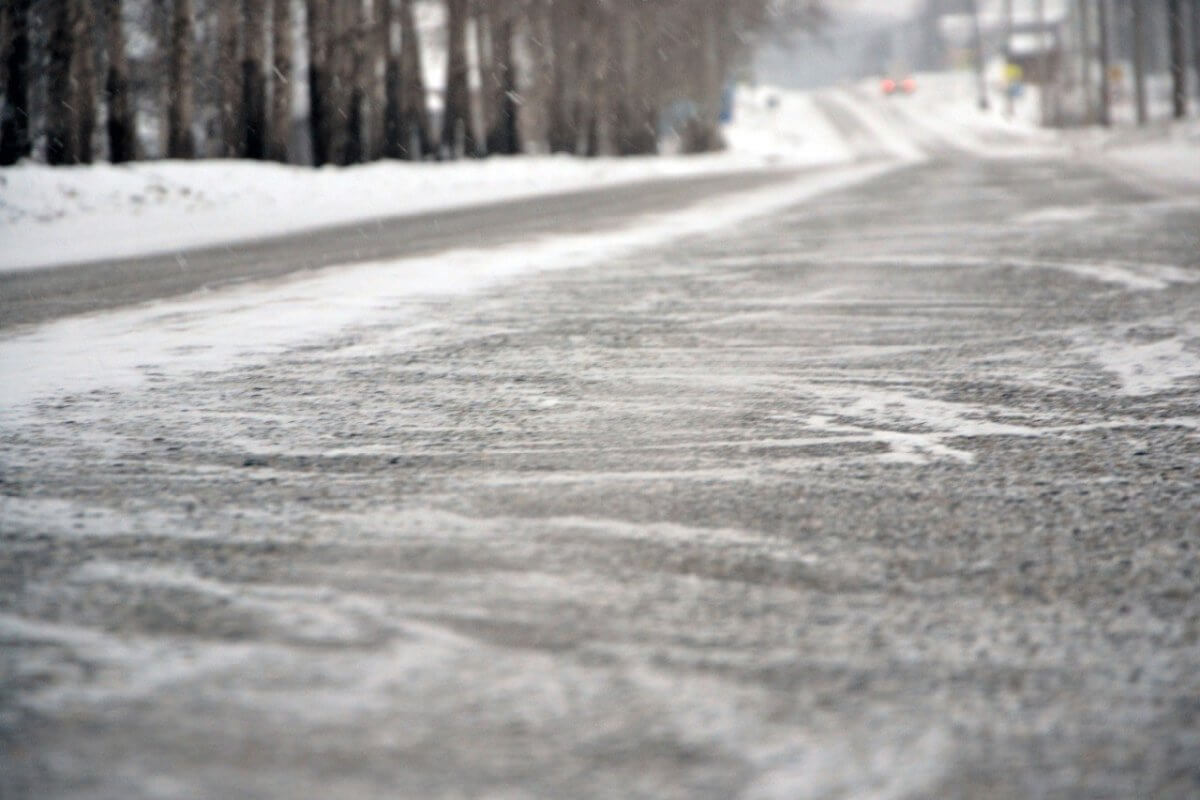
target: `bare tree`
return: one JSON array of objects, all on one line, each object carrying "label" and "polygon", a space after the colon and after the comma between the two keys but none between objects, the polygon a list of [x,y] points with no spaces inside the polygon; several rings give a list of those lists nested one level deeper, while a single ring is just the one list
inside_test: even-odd
[{"label": "bare tree", "polygon": [[375,19],[369,15],[368,6],[360,0],[353,0],[348,5],[346,44],[348,58],[347,69],[350,108],[349,112],[346,163],[357,163],[371,159],[371,142],[373,138],[374,101],[373,96],[376,48],[377,37],[373,35],[375,27]]},{"label": "bare tree", "polygon": [[1139,125],[1145,125],[1148,121],[1148,112],[1146,84],[1146,69],[1145,46],[1146,33],[1144,3],[1140,0],[1132,1],[1133,22],[1132,28],[1133,46],[1133,65],[1137,118]]},{"label": "bare tree", "polygon": [[1194,91],[1198,103],[1200,103],[1200,0],[1192,0],[1190,11],[1193,67],[1195,79]]},{"label": "bare tree", "polygon": [[218,117],[219,139],[217,151],[220,157],[230,158],[238,156],[242,150],[242,116],[240,111],[242,99],[242,84],[239,67],[239,40],[235,0],[216,0],[216,24],[217,54],[216,65],[218,89]]},{"label": "bare tree", "polygon": [[1170,70],[1172,78],[1172,96],[1173,116],[1177,119],[1182,119],[1186,116],[1187,108],[1185,35],[1184,12],[1182,0],[1167,0],[1168,25],[1170,60]]},{"label": "bare tree", "polygon": [[94,153],[94,139],[97,117],[96,51],[94,38],[95,34],[96,18],[93,0],[73,0],[72,7],[73,43],[75,50],[71,65],[72,102],[75,112],[76,136],[79,163],[92,164]]},{"label": "bare tree", "polygon": [[489,153],[512,155],[520,152],[517,70],[514,58],[515,22],[515,11],[517,7],[513,5],[498,8],[488,5],[481,19],[481,29],[486,29],[489,50],[488,67],[483,78],[483,92],[486,99],[486,148]]},{"label": "bare tree", "polygon": [[266,158],[267,126],[267,84],[265,58],[266,36],[266,0],[243,0],[243,55],[241,64],[242,88],[240,139],[242,146],[242,155],[253,160]]},{"label": "bare tree", "polygon": [[652,27],[642,25],[628,12],[617,17],[614,42],[616,46],[615,63],[617,79],[616,93],[618,98],[613,109],[615,149],[619,155],[645,155],[658,152],[658,136],[659,98],[655,90]]},{"label": "bare tree", "polygon": [[1097,0],[1098,10],[1098,27],[1099,31],[1098,50],[1100,77],[1100,88],[1099,121],[1102,126],[1111,126],[1111,97],[1110,72],[1111,12],[1109,0]]},{"label": "bare tree", "polygon": [[401,154],[416,161],[431,153],[434,149],[426,95],[426,87],[420,53],[420,41],[414,13],[413,0],[399,0],[401,39],[401,73],[399,77],[398,110],[399,125],[395,140]]},{"label": "bare tree", "polygon": [[327,0],[306,0],[307,40],[309,55],[309,76],[310,125],[314,165],[320,166],[330,162],[332,155],[332,109],[329,105],[332,82],[330,59],[330,27],[332,15]]},{"label": "bare tree", "polygon": [[107,70],[105,85],[105,94],[107,109],[106,125],[110,160],[114,163],[123,163],[137,159],[136,127],[123,28],[122,0],[106,0]]},{"label": "bare tree", "polygon": [[382,158],[387,150],[388,123],[387,118],[387,70],[389,61],[394,18],[391,0],[372,0],[372,26],[368,33],[366,46],[370,52],[369,65],[365,78],[367,82],[370,113],[368,159],[375,160]]},{"label": "bare tree", "polygon": [[293,56],[291,0],[272,0],[272,51],[273,73],[270,117],[268,126],[267,157],[286,164],[290,157],[290,139],[292,120],[292,90]]},{"label": "bare tree", "polygon": [[332,31],[332,38],[329,59],[329,71],[331,79],[325,104],[333,113],[329,115],[330,133],[330,161],[338,165],[347,165],[358,160],[354,150],[358,144],[350,140],[359,130],[360,119],[354,117],[358,110],[351,105],[356,72],[355,67],[356,61],[355,48],[361,11],[354,6],[361,0],[331,0]]},{"label": "bare tree", "polygon": [[441,148],[443,155],[455,157],[476,152],[470,112],[469,70],[466,51],[466,29],[468,14],[468,0],[446,0],[447,22],[447,70]]},{"label": "bare tree", "polygon": [[552,90],[548,112],[547,140],[551,152],[574,153],[577,145],[581,34],[588,26],[586,0],[550,0],[550,51],[552,59]]},{"label": "bare tree", "polygon": [[188,159],[195,157],[195,147],[192,129],[193,105],[192,62],[193,26],[191,0],[174,0],[174,10],[172,18],[167,81],[168,91],[168,115],[167,156],[171,158]]},{"label": "bare tree", "polygon": [[73,102],[72,79],[75,50],[73,39],[74,30],[71,0],[48,0],[44,6],[49,29],[47,43],[47,91],[45,119],[48,164],[53,165],[78,163],[79,149]]},{"label": "bare tree", "polygon": [[30,38],[29,27],[31,0],[13,0],[4,3],[0,11],[5,17],[3,44],[3,62],[5,73],[3,105],[0,109],[0,165],[10,165],[31,154],[31,144],[29,113]]}]

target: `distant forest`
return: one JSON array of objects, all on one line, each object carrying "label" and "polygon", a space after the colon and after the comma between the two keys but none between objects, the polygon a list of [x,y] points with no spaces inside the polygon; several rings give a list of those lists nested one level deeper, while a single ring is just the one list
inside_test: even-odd
[{"label": "distant forest", "polygon": [[[51,164],[91,163],[95,158],[120,163],[147,157],[268,159],[281,162],[346,165],[381,159],[442,159],[528,152],[629,155],[657,153],[663,115],[670,109],[684,151],[701,153],[722,147],[718,119],[727,82],[746,58],[758,35],[819,25],[826,15],[820,0],[0,0],[0,84],[5,89],[0,122],[0,164],[35,156]],[[446,71],[436,79],[441,95],[428,91],[430,51]],[[434,38],[422,20],[439,19]]]}]

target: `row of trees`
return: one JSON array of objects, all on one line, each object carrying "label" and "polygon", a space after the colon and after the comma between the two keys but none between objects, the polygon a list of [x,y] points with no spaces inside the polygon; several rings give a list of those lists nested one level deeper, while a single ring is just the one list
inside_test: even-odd
[{"label": "row of trees", "polygon": [[[662,111],[672,105],[686,109],[680,132],[685,150],[704,151],[722,146],[717,122],[723,89],[757,34],[772,26],[814,25],[823,18],[819,0],[0,0],[4,100],[0,129],[0,163],[8,164],[37,152],[52,164],[88,163],[97,154],[122,163],[152,151],[139,131],[161,129],[162,154],[175,159],[204,155],[345,164],[384,158],[422,159],[546,150],[582,154],[642,154],[656,152]],[[431,53],[444,54],[444,89],[431,114],[425,70]],[[440,11],[436,42],[421,41],[431,30],[417,23]],[[293,126],[298,111],[305,123],[299,137]],[[297,97],[296,82],[308,89]]]},{"label": "row of trees", "polygon": [[[1038,67],[1038,72],[1049,77],[1048,89],[1042,93],[1042,118],[1049,122],[1062,121],[1064,90],[1076,90],[1082,98],[1081,119],[1087,123],[1112,124],[1113,77],[1122,71],[1113,67],[1118,62],[1130,64],[1134,106],[1139,124],[1146,124],[1150,116],[1148,73],[1165,72],[1170,75],[1172,116],[1183,119],[1188,111],[1188,73],[1194,69],[1196,80],[1200,83],[1200,0],[1074,0],[1065,6],[1065,15],[1056,32],[1057,50],[1041,54],[1045,62]],[[1047,11],[1046,0],[1034,0],[1035,15],[1044,22]],[[1011,21],[1013,0],[1004,0],[1004,8]]]}]

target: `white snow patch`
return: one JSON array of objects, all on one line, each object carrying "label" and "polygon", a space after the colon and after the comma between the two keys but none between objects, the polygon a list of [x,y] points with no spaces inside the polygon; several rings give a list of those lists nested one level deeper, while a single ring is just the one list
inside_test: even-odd
[{"label": "white snow patch", "polygon": [[1065,207],[1061,206],[1050,206],[1017,215],[1013,221],[1018,224],[1049,224],[1083,222],[1094,219],[1102,210],[1096,206]]},{"label": "white snow patch", "polygon": [[862,126],[876,138],[880,146],[895,157],[904,161],[913,163],[925,160],[927,156],[916,142],[911,132],[897,125],[880,113],[878,109],[863,101],[851,92],[838,90],[827,94],[828,99],[856,118]]},{"label": "white snow patch", "polygon": [[1151,342],[1131,342],[1114,337],[1097,340],[1081,339],[1077,350],[1096,362],[1106,371],[1115,375],[1120,383],[1122,393],[1129,396],[1144,396],[1175,389],[1180,382],[1200,377],[1200,326],[1190,326],[1173,335]]}]

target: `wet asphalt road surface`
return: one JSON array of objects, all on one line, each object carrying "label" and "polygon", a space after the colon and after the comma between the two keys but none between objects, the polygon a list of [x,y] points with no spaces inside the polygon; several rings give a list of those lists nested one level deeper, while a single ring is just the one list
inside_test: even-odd
[{"label": "wet asphalt road surface", "polygon": [[0,796],[18,798],[850,798],[1192,798],[1200,795],[1200,208],[1194,198],[1153,196],[1085,165],[1059,160],[982,160],[950,152],[731,231],[592,268],[527,276],[468,297],[413,300],[427,326],[399,337],[385,326],[365,327],[265,363],[48,402],[0,445]]}]

